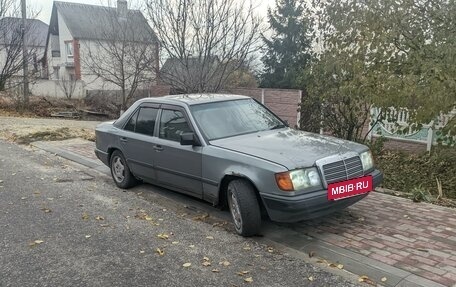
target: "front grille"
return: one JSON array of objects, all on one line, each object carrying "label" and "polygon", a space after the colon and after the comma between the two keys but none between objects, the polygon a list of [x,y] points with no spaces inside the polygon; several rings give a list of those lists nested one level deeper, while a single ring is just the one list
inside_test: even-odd
[{"label": "front grille", "polygon": [[323,165],[323,172],[325,180],[327,184],[350,179],[358,177],[363,176],[363,170],[362,163],[359,156],[355,156],[347,159],[330,163]]}]

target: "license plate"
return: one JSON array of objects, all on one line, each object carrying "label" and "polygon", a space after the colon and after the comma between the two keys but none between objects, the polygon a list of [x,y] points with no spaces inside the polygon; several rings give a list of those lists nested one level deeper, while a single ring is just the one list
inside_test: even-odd
[{"label": "license plate", "polygon": [[327,193],[328,195],[328,200],[337,200],[362,194],[373,190],[373,181],[372,176],[365,176],[363,177],[357,178],[349,180],[338,182],[329,184]]}]

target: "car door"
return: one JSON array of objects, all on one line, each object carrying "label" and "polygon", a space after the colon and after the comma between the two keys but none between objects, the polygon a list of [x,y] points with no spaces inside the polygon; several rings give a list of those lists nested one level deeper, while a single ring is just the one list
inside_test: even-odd
[{"label": "car door", "polygon": [[154,135],[158,113],[158,105],[150,104],[146,104],[141,106],[135,111],[126,124],[123,132],[120,136],[120,144],[125,157],[132,173],[136,176],[149,181],[154,181],[156,178],[154,167],[154,147],[157,139]]},{"label": "car door", "polygon": [[197,197],[202,198],[202,185],[201,181],[202,169],[202,146],[180,145],[180,134],[194,131],[184,109],[176,106],[166,105],[161,106],[160,119],[158,126],[158,139],[154,148],[155,152],[155,166],[157,181],[162,184],[169,186],[180,191]]}]

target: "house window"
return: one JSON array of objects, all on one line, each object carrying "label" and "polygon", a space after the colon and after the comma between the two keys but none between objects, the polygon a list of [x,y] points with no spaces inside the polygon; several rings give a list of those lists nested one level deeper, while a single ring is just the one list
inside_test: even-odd
[{"label": "house window", "polygon": [[59,79],[59,73],[60,67],[53,67],[53,71],[54,77],[55,79]]},{"label": "house window", "polygon": [[67,57],[72,58],[73,56],[73,42],[71,41],[66,41],[65,44]]}]

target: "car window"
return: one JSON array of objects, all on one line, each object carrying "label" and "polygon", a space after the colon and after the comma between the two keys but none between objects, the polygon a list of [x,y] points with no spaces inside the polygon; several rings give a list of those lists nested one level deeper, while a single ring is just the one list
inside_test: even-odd
[{"label": "car window", "polygon": [[130,131],[134,132],[135,131],[136,123],[138,112],[137,110],[131,117],[125,126],[124,129]]},{"label": "car window", "polygon": [[195,105],[191,106],[192,114],[201,130],[209,140],[212,140],[245,134],[261,131],[285,127],[285,125],[279,118],[269,111],[263,106],[252,99],[244,99],[240,100],[226,101]]},{"label": "car window", "polygon": [[135,132],[147,135],[153,136],[154,132],[154,129],[158,112],[158,108],[152,108],[144,107],[139,110],[139,114],[137,118]]},{"label": "car window", "polygon": [[159,137],[165,139],[176,141],[180,141],[180,135],[183,133],[190,132],[192,131],[188,124],[183,112],[176,110],[162,110],[161,118],[160,123]]}]

